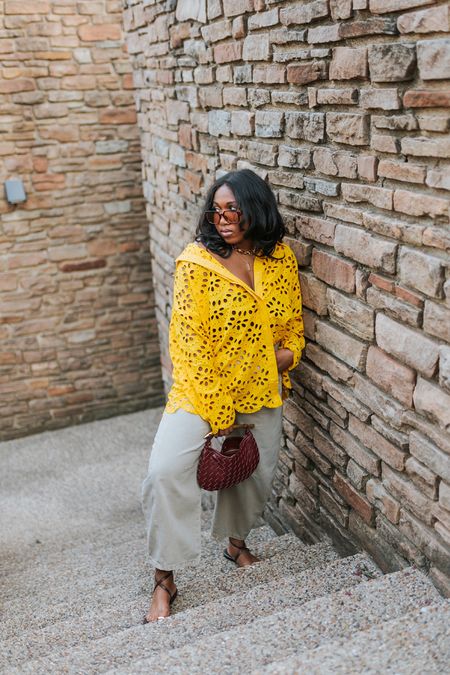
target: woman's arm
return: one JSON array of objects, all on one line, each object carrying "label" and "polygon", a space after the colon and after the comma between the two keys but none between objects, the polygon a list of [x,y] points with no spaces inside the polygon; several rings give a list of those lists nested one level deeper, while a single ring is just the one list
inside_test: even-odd
[{"label": "woman's arm", "polygon": [[206,287],[202,276],[204,271],[193,263],[183,262],[177,266],[174,284],[174,301],[170,329],[170,351],[177,383],[184,389],[189,400],[198,414],[210,424],[213,433],[226,429],[234,423],[235,413],[232,398],[222,387],[221,380],[215,365],[213,351],[209,335],[209,316]]}]

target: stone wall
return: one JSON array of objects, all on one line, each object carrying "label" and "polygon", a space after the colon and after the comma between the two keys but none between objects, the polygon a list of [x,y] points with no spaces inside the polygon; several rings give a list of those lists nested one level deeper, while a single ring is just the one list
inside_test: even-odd
[{"label": "stone wall", "polygon": [[[162,388],[148,242],[148,231],[140,172],[140,146],[132,90],[131,69],[122,34],[122,7],[119,1],[27,0],[1,2],[0,75],[0,177],[2,185],[0,203],[0,438],[4,439],[143,408],[161,402]],[[15,207],[7,204],[3,190],[4,179],[20,176],[24,182],[28,201]]]},{"label": "stone wall", "polygon": [[270,181],[276,192],[301,269],[308,345],[295,377],[295,390],[285,409],[285,441],[272,500],[272,519],[279,517],[313,542],[328,533],[344,551],[359,545],[370,551],[384,569],[396,569],[408,561],[429,569],[436,584],[449,591],[450,497],[450,367],[449,192],[450,188],[449,89],[450,50],[448,3],[425,0],[318,0],[308,2],[267,0],[127,1],[124,17],[137,91],[138,120],[142,133],[146,195],[150,220],[157,312],[167,384],[169,377],[167,334],[174,257],[193,236],[199,206],[207,188],[219,172],[248,166]]}]

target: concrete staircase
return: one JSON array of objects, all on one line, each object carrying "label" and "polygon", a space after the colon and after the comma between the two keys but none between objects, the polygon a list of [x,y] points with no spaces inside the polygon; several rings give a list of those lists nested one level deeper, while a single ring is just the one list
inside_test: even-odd
[{"label": "concrete staircase", "polygon": [[1,529],[2,639],[0,666],[1,673],[133,674],[138,673],[344,673],[447,673],[450,660],[450,603],[441,597],[424,574],[411,568],[384,576],[364,553],[341,559],[327,542],[308,547],[291,534],[278,536],[266,525],[254,530],[248,541],[263,562],[243,570],[222,558],[223,543],[212,541],[207,534],[211,515],[208,498],[203,516],[203,560],[176,573],[179,594],[171,618],[149,625],[141,624],[152,586],[152,572],[145,560],[145,536],[139,504],[139,492],[160,410],[144,412],[5,443],[0,446],[0,507],[5,525]]}]

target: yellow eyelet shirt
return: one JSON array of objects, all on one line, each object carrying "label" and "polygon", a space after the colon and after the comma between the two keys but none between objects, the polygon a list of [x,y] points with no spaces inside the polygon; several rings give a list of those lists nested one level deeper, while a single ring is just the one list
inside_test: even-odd
[{"label": "yellow eyelet shirt", "polygon": [[[174,286],[174,300],[170,325],[169,344],[173,368],[173,383],[165,410],[170,413],[180,408],[199,415],[209,423],[213,434],[233,424],[236,412],[253,413],[263,407],[275,408],[282,404],[275,353],[275,346],[291,349],[295,359],[289,370],[297,365],[305,344],[297,261],[289,245],[278,243],[272,255],[279,260],[267,257],[256,257],[254,261],[254,290],[232,273],[206,250],[193,243],[188,245],[177,259]],[[283,388],[292,388],[287,370],[282,375]]]}]

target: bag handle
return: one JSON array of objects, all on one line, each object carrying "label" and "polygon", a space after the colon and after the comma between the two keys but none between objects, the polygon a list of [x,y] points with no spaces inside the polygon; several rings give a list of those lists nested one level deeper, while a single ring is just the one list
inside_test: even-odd
[{"label": "bag handle", "polygon": [[[234,424],[236,425],[232,425],[231,429],[234,430],[239,430],[243,429],[247,430],[252,429],[256,426],[253,424]],[[210,432],[204,436],[204,440],[208,440],[217,435],[212,433],[214,432]]]}]

